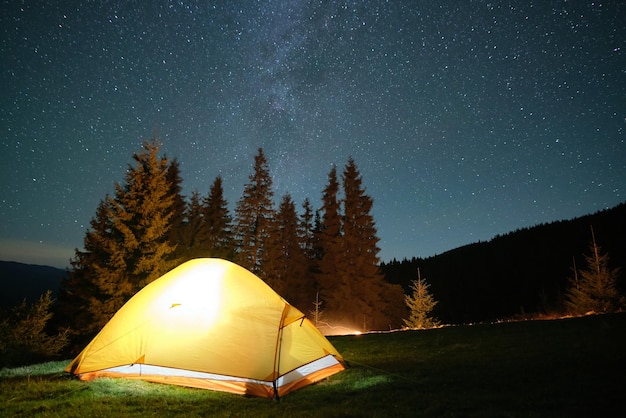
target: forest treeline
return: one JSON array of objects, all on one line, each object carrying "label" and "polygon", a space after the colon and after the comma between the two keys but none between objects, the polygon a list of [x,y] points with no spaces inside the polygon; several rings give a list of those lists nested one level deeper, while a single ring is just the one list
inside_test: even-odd
[{"label": "forest treeline", "polygon": [[[571,220],[560,221],[517,230],[494,238],[487,242],[479,242],[448,251],[432,257],[395,260],[380,264],[388,283],[400,284],[408,293],[411,282],[417,275],[418,268],[430,285],[430,290],[438,302],[432,314],[446,324],[459,324],[540,315],[559,315],[568,313],[566,305],[566,293],[575,268],[583,268],[592,238],[592,228],[595,235],[595,240],[603,253],[609,256],[609,266],[616,268],[626,266],[626,202],[615,207]],[[626,294],[625,270],[621,269],[616,285],[622,295]]]},{"label": "forest treeline", "polygon": [[314,309],[318,325],[368,331],[400,326],[405,313],[402,286],[387,284],[380,268],[377,231],[371,211],[374,200],[367,195],[356,163],[350,158],[340,173],[334,165],[328,174],[327,186],[321,192],[321,202],[314,206],[308,198],[297,205],[287,193],[275,201],[270,170],[262,148],[258,149],[249,178],[232,214],[223,194],[222,177],[216,177],[205,197],[195,191],[188,197],[182,196],[182,182],[178,162],[160,155],[160,144],[154,140],[145,142],[142,150],[133,156],[134,164],[129,165],[122,183],[115,183],[115,193],[101,200],[84,238],[84,250],[76,250],[68,275],[59,292],[55,322],[67,325],[77,348],[98,332],[126,301],[147,284],[184,262],[196,257],[219,257],[233,261],[253,272],[293,305],[308,315]]},{"label": "forest treeline", "polygon": [[415,258],[380,263],[376,224],[371,213],[374,199],[367,195],[356,163],[350,157],[340,173],[333,165],[317,205],[306,199],[298,206],[288,193],[275,200],[269,166],[262,148],[258,150],[247,182],[232,212],[223,194],[222,177],[216,176],[206,197],[195,191],[184,197],[178,161],[160,155],[160,143],[147,140],[125,172],[123,182],[114,184],[114,192],[101,200],[85,234],[83,250],[77,250],[54,302],[49,291],[32,305],[20,304],[0,320],[0,354],[15,363],[35,358],[49,358],[63,353],[76,354],[138,290],[183,262],[199,257],[218,257],[231,260],[252,271],[326,332],[353,330],[361,331],[432,327],[438,324],[459,324],[542,315],[584,314],[588,312],[612,312],[625,307],[626,284],[620,266],[626,266],[626,204],[577,219],[526,228],[425,259]]}]

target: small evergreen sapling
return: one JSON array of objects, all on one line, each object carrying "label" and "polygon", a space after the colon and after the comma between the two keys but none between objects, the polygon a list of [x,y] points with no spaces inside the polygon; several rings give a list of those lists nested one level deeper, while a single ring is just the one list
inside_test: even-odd
[{"label": "small evergreen sapling", "polygon": [[429,284],[421,278],[420,272],[418,268],[418,279],[412,281],[411,287],[412,291],[412,295],[405,295],[405,302],[410,312],[409,319],[403,319],[405,326],[414,329],[420,329],[433,328],[439,324],[438,320],[430,316],[430,314],[437,302],[429,291]]},{"label": "small evergreen sapling", "polygon": [[48,360],[57,356],[68,343],[68,331],[64,330],[55,335],[50,335],[46,330],[48,323],[52,316],[50,310],[53,300],[49,290],[35,302],[28,305],[25,300],[19,305],[14,307],[8,315],[0,320],[0,366],[13,366],[27,364],[44,360]]},{"label": "small evergreen sapling", "polygon": [[582,269],[573,268],[573,276],[570,280],[570,284],[566,294],[566,306],[570,313],[580,315],[590,313],[609,313],[614,312],[624,306],[624,298],[617,289],[617,282],[620,268],[609,268],[609,255],[603,252],[596,243],[592,228],[592,241],[590,245],[589,253],[584,256],[586,268]]},{"label": "small evergreen sapling", "polygon": [[314,307],[314,310],[310,311],[310,312],[312,316],[314,325],[318,328],[323,324],[322,322],[323,315],[324,311],[321,309],[323,302],[323,301],[319,299],[319,291],[316,295],[316,299],[313,303]]}]

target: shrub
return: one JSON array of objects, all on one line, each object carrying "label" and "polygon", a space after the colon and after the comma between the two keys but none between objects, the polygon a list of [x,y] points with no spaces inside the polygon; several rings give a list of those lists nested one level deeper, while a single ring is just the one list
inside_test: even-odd
[{"label": "shrub", "polygon": [[11,309],[8,316],[0,320],[0,365],[5,367],[21,365],[50,359],[56,357],[66,345],[68,341],[68,330],[62,331],[55,335],[49,335],[45,330],[52,315],[50,308],[52,304],[51,292],[48,291],[32,304],[27,304],[25,300],[20,304]]}]

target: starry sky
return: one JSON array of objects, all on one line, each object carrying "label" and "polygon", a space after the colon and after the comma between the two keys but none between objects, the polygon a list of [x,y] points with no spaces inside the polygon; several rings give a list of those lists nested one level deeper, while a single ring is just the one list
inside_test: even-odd
[{"label": "starry sky", "polygon": [[36,1],[0,0],[0,259],[65,267],[84,237],[99,201],[112,192],[144,140],[158,133],[164,154],[179,159],[185,195],[196,189],[205,196],[216,176],[222,175],[226,198],[233,209],[251,173],[258,147],[265,149],[277,199],[289,192],[299,208],[306,196],[317,207],[321,206],[321,194],[333,163],[341,173],[349,157],[354,157],[374,206],[382,260],[430,256],[523,227],[582,216],[626,201],[626,4],[622,1],[376,1],[234,0],[178,1],[160,0]]}]

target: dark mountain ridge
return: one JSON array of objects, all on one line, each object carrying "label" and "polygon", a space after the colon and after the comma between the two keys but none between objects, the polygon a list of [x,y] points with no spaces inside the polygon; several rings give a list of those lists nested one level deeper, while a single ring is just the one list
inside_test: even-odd
[{"label": "dark mountain ridge", "polygon": [[9,261],[0,261],[0,309],[8,308],[16,305],[20,303],[25,299],[28,303],[32,303],[48,290],[52,291],[53,297],[59,290],[62,280],[67,274],[65,270],[53,267],[47,266],[27,264]]},{"label": "dark mountain ridge", "polygon": [[579,269],[585,267],[583,256],[589,253],[593,226],[596,242],[610,257],[609,267],[622,267],[618,285],[622,294],[626,289],[624,274],[626,267],[626,202],[612,208],[570,220],[559,221],[521,229],[496,237],[486,242],[480,242],[454,249],[433,257],[389,262],[380,265],[388,282],[400,284],[408,292],[411,281],[417,279],[417,268],[430,285],[430,291],[438,302],[433,312],[442,322],[452,324],[497,320],[519,315],[552,313],[562,311],[564,295],[574,262]]}]

